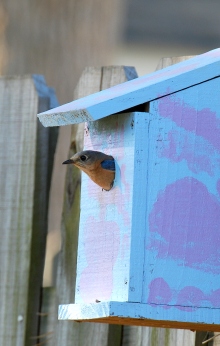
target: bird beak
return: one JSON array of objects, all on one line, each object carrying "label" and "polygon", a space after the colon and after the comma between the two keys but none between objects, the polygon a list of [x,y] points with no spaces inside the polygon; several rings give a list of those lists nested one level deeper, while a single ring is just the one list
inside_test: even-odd
[{"label": "bird beak", "polygon": [[75,162],[71,159],[69,159],[65,161],[61,164],[73,164]]}]

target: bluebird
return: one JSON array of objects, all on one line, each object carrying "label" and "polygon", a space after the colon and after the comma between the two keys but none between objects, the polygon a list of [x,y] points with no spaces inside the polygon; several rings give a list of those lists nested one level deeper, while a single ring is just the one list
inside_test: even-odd
[{"label": "bluebird", "polygon": [[94,182],[105,190],[108,191],[113,187],[115,175],[115,162],[113,157],[98,151],[86,150],[87,151],[82,151],[74,155],[69,159],[63,162],[63,164],[73,164],[87,174]]}]

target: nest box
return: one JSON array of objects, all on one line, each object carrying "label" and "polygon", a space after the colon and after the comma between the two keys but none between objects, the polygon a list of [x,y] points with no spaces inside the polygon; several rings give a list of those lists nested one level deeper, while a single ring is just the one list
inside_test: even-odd
[{"label": "nest box", "polygon": [[116,164],[116,174],[114,186],[109,192],[103,190],[83,174],[82,187],[75,304],[61,305],[59,309],[59,319],[169,327],[211,330],[220,330],[220,48],[153,73],[127,82],[40,114],[39,117],[44,126],[55,126],[86,122],[84,144],[84,149],[101,151],[114,157]]}]

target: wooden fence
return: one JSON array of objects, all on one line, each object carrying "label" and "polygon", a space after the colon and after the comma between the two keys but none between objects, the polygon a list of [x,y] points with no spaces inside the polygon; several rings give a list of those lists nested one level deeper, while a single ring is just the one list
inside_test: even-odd
[{"label": "wooden fence", "polygon": [[6,77],[0,79],[0,140],[1,144],[0,157],[0,218],[1,222],[0,231],[1,235],[0,248],[0,299],[1,303],[0,322],[0,345],[31,345],[30,338],[38,334],[39,315],[41,302],[41,291],[47,229],[47,211],[50,180],[57,133],[57,129],[45,129],[36,118],[37,111],[58,105],[53,90],[47,87],[43,78],[39,76],[27,76],[25,77]]},{"label": "wooden fence", "polygon": [[[111,325],[95,323],[80,323],[57,320],[57,305],[74,302],[74,296],[79,215],[80,211],[79,201],[80,191],[80,171],[72,166],[68,166],[62,199],[63,207],[61,228],[62,238],[62,248],[57,258],[56,275],[56,283],[54,287],[42,289],[42,281],[46,242],[49,193],[54,155],[57,138],[57,128],[43,128],[36,117],[36,113],[55,107],[57,103],[53,90],[47,86],[43,78],[39,76],[11,77],[0,78],[0,139],[1,143],[0,160],[0,219],[1,223],[0,230],[1,237],[0,248],[1,265],[0,270],[0,296],[1,300],[0,323],[0,345],[15,346],[43,345],[84,346],[164,346],[201,346],[206,333],[183,330],[143,327]],[[102,68],[88,68],[84,71],[74,92],[74,99],[80,98],[134,78],[136,75],[128,75],[125,67],[106,67]],[[83,125],[73,125],[71,131],[71,139],[69,156],[83,148]],[[178,61],[178,59],[160,62],[160,68]],[[56,157],[56,162],[62,163],[67,157]],[[207,345],[218,345],[218,337]],[[60,134],[58,146],[62,143],[62,134]],[[56,155],[60,152],[57,146]]]}]

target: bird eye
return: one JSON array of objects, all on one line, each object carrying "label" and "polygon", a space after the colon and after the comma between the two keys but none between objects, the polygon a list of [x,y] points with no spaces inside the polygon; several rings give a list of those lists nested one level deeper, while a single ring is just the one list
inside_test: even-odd
[{"label": "bird eye", "polygon": [[87,156],[83,155],[80,156],[81,161],[86,161],[87,160]]}]

